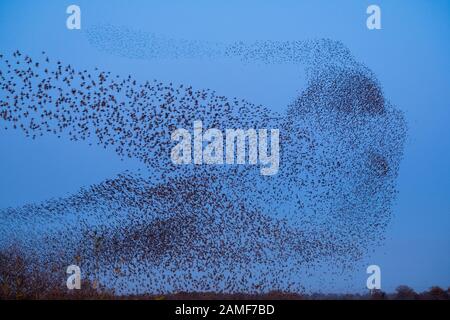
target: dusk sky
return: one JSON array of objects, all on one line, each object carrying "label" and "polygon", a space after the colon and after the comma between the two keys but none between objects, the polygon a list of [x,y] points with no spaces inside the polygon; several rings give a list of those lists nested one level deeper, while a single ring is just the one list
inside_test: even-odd
[{"label": "dusk sky", "polygon": [[[384,235],[386,239],[350,274],[337,278],[329,290],[342,291],[364,291],[367,264],[375,264],[381,266],[383,291],[393,291],[398,285],[406,284],[419,291],[438,285],[447,288],[450,284],[450,133],[450,41],[450,2],[445,0],[423,1],[243,1],[107,1],[23,1],[0,0],[0,53],[10,54],[17,49],[36,56],[42,52],[83,69],[100,68],[125,77],[130,74],[138,80],[157,79],[167,82],[187,83],[199,88],[212,88],[226,96],[243,98],[256,104],[261,104],[281,113],[305,86],[304,70],[295,64],[265,65],[232,61],[219,63],[205,59],[135,59],[112,54],[98,49],[88,41],[86,31],[95,26],[112,25],[159,34],[169,38],[218,42],[272,40],[291,41],[324,38],[340,41],[349,49],[355,58],[371,69],[380,82],[386,98],[405,114],[408,130],[404,153],[396,183],[398,190],[391,221]],[[121,161],[110,149],[94,148],[83,142],[72,143],[49,135],[36,140],[27,139],[20,131],[4,130],[0,119],[0,209],[14,207],[72,194],[81,187],[97,183],[127,169],[144,167],[136,160]],[[69,30],[65,26],[67,15],[64,9],[74,2],[82,8],[82,30]],[[379,4],[382,14],[382,30],[368,30],[366,26],[366,7],[371,4]],[[310,279],[318,291],[323,280]]]}]

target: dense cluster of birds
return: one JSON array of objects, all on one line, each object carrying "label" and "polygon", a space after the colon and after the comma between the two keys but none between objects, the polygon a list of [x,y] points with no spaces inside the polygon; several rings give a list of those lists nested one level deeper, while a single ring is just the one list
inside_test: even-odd
[{"label": "dense cluster of birds", "polygon": [[[56,270],[55,276],[65,279],[65,267],[71,264],[80,265],[84,275],[120,292],[162,293],[182,291],[263,292],[275,289],[296,292],[305,290],[305,277],[326,261],[336,265],[350,267],[374,245],[378,244],[391,217],[396,191],[395,184],[406,134],[406,126],[402,113],[389,103],[373,73],[355,59],[341,43],[329,41],[238,43],[221,47],[225,55],[274,63],[285,61],[305,64],[308,74],[308,86],[289,106],[284,115],[242,99],[225,97],[211,90],[154,81],[144,82],[99,70],[79,70],[74,66],[50,59],[44,51],[41,56],[33,57],[19,51],[0,55],[0,130],[20,130],[28,137],[35,139],[48,134],[75,141],[82,140],[113,150],[121,157],[137,159],[148,167],[148,172],[125,172],[98,184],[84,187],[71,196],[0,210],[0,248],[19,243],[45,270]],[[173,165],[170,159],[171,132],[178,127],[190,128],[194,120],[201,120],[207,128],[280,128],[280,169],[276,176],[263,177],[255,166],[229,166]],[[187,49],[179,43],[168,48],[182,56]],[[93,32],[91,41],[111,41],[117,34],[106,38]],[[133,44],[145,46],[148,40],[146,34],[133,34],[140,39]],[[130,50],[143,54],[148,49],[130,46]],[[214,44],[201,45],[213,47],[207,52],[218,52]],[[113,50],[122,50],[119,40]]]}]

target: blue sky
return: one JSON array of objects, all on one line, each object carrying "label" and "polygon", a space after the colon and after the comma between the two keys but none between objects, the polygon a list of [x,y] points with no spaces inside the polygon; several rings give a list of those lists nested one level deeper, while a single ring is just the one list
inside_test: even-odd
[{"label": "blue sky", "polygon": [[[36,55],[42,51],[82,68],[99,68],[123,75],[131,74],[138,79],[157,79],[191,84],[200,88],[213,88],[225,95],[243,97],[252,102],[264,104],[277,111],[283,111],[304,85],[301,70],[291,65],[267,66],[205,61],[159,61],[126,59],[100,52],[90,45],[83,30],[95,25],[112,24],[152,32],[174,38],[217,41],[294,40],[325,38],[342,41],[356,57],[374,71],[381,83],[388,99],[405,113],[409,128],[409,134],[398,180],[399,193],[394,209],[394,218],[388,230],[385,244],[376,250],[370,261],[381,266],[383,289],[390,291],[400,284],[407,284],[421,291],[432,285],[450,286],[450,125],[450,78],[450,2],[442,1],[237,1],[88,1],[12,1],[0,0],[0,52],[11,52],[16,49]],[[138,163],[122,162],[108,150],[93,150],[83,143],[69,143],[49,136],[37,141],[28,140],[18,132],[0,131],[0,208],[17,205],[72,193],[82,186],[98,182],[130,167],[139,167]],[[70,31],[65,28],[66,6],[76,4],[82,8],[82,31]],[[366,9],[369,4],[378,4],[382,11],[382,30],[369,31],[366,27]],[[355,289],[365,285],[365,268],[355,274]]]}]

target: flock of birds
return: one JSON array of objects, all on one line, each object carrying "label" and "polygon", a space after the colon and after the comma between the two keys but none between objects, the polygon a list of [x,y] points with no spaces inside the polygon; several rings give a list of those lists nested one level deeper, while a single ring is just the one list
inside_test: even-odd
[{"label": "flock of birds", "polygon": [[[122,293],[164,293],[181,291],[256,292],[279,290],[298,292],[305,289],[305,277],[328,262],[337,273],[336,265],[350,267],[383,239],[383,232],[389,222],[396,193],[395,183],[406,137],[406,126],[402,113],[389,103],[375,77],[366,67],[355,60],[341,43],[328,40],[301,42],[263,42],[251,44],[237,43],[222,47],[224,55],[275,63],[285,61],[305,64],[308,74],[308,86],[288,107],[286,113],[280,114],[242,99],[225,97],[211,90],[154,81],[142,82],[101,70],[78,70],[75,66],[49,58],[46,53],[33,57],[19,51],[0,55],[0,130],[21,130],[26,137],[37,139],[44,135],[55,135],[63,139],[82,141],[115,151],[119,157],[137,159],[148,168],[148,172],[127,171],[98,184],[84,187],[71,196],[0,210],[0,250],[19,243],[25,254],[33,257],[42,270],[61,270],[53,275],[65,281],[65,268],[71,264],[80,265],[84,276]],[[190,128],[194,120],[201,120],[207,128],[280,128],[280,169],[276,176],[264,177],[255,166],[174,166],[170,160],[171,132],[179,127]],[[145,48],[134,48],[132,44],[127,50],[145,53]],[[95,34],[90,39],[98,42],[106,38]],[[138,46],[147,44],[144,33],[144,39],[134,43]],[[120,55],[123,48],[114,48]],[[218,52],[217,47],[207,52]]]}]

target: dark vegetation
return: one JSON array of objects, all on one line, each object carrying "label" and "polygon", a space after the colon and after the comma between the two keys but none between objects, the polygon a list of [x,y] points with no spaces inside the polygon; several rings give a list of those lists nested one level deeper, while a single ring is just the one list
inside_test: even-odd
[{"label": "dark vegetation", "polygon": [[319,300],[323,299],[342,300],[366,300],[370,299],[379,300],[448,300],[450,296],[450,287],[445,289],[435,286],[426,291],[418,293],[408,286],[403,285],[398,287],[394,293],[387,293],[377,290],[363,294],[324,294],[320,293],[306,294],[276,291],[260,294],[199,292],[181,292],[158,295],[145,294],[139,295],[116,295],[113,291],[86,280],[82,281],[82,290],[67,290],[65,282],[67,275],[61,274],[47,265],[44,270],[33,263],[15,247],[11,247],[5,250],[0,251],[0,299],[13,300],[22,299],[129,299],[168,300],[211,300],[220,299],[239,300],[243,299],[252,300],[263,300],[267,299],[282,300]]}]

